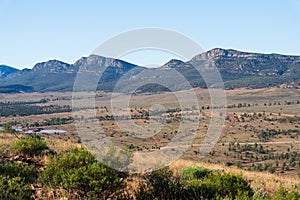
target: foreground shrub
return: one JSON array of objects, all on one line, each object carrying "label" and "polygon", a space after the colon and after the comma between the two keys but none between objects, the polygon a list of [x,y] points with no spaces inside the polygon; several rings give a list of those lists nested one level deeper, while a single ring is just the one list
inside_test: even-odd
[{"label": "foreground shrub", "polygon": [[227,173],[221,174],[222,173],[217,173],[213,175],[211,175],[206,179],[204,180],[204,184],[213,185],[211,186],[215,187],[219,196],[224,197],[235,198],[238,194],[243,193],[247,193],[249,197],[253,195],[253,191],[250,186],[250,185],[247,180],[246,180],[240,175],[232,175]]},{"label": "foreground shrub", "polygon": [[65,154],[57,156],[58,157],[53,158],[46,168],[40,175],[39,179],[41,183],[52,188],[61,187],[71,192],[75,192],[83,196],[92,198],[97,199],[106,199],[112,195],[116,191],[121,187],[121,180],[113,170],[97,162],[93,155],[87,151],[83,149],[74,148]]},{"label": "foreground shrub", "polygon": [[272,200],[283,200],[281,199],[288,200],[299,200],[300,198],[300,193],[296,191],[294,191],[288,192],[285,188],[281,186],[279,189],[279,190],[276,195]]},{"label": "foreground shrub", "polygon": [[185,186],[183,192],[184,199],[213,199],[217,196],[218,192],[215,186],[211,184],[202,184],[204,183],[200,180],[194,179],[189,181],[185,184]]},{"label": "foreground shrub", "polygon": [[9,177],[21,177],[28,183],[34,182],[35,181],[37,177],[36,170],[33,166],[27,164],[21,163],[8,163],[4,164],[0,164],[0,173],[2,176]]},{"label": "foreground shrub", "polygon": [[0,199],[7,200],[18,200],[22,199],[26,200],[27,199],[31,199],[32,193],[33,195],[33,190],[31,189],[29,184],[28,184],[24,178],[20,177],[12,177],[0,175]]},{"label": "foreground shrub", "polygon": [[185,184],[184,195],[185,199],[193,199],[197,198],[204,199],[225,199],[223,198],[235,199],[238,197],[246,197],[244,199],[253,196],[253,191],[250,186],[248,182],[239,175],[233,175],[226,173],[222,174],[218,172],[214,174],[208,174],[205,178],[199,179],[195,178],[186,182]]},{"label": "foreground shrub", "polygon": [[41,155],[43,151],[48,149],[48,147],[46,141],[38,135],[34,134],[30,135],[28,135],[12,144],[12,151],[17,154],[21,154],[31,156],[37,155]]},{"label": "foreground shrub", "polygon": [[145,199],[149,200],[156,199],[180,199],[183,186],[180,181],[179,177],[174,177],[172,171],[168,168],[166,167],[159,170],[150,173],[145,176],[145,178],[147,182],[147,184],[141,186],[135,193],[136,199]]},{"label": "foreground shrub", "polygon": [[15,199],[31,199],[32,193],[33,195],[33,191],[30,187],[30,183],[33,183],[36,179],[36,171],[33,166],[30,166],[26,164],[8,163],[4,164],[0,164],[0,199],[8,199],[6,200]]},{"label": "foreground shrub", "polygon": [[201,168],[188,168],[183,171],[183,177],[174,177],[172,171],[167,168],[164,168],[157,171],[153,172],[149,174],[144,177],[147,184],[142,185],[136,192],[135,195],[136,199],[179,199],[177,200],[186,199],[192,199],[190,200],[199,199],[250,199],[253,195],[253,191],[250,186],[248,182],[239,175],[233,175],[226,173],[223,174],[218,172],[214,173],[207,169]]},{"label": "foreground shrub", "polygon": [[211,170],[204,168],[200,167],[202,168],[194,168],[190,167],[186,169],[184,169],[182,174],[183,178],[184,179],[188,180],[195,179],[203,179],[208,176],[208,175],[212,173]]}]

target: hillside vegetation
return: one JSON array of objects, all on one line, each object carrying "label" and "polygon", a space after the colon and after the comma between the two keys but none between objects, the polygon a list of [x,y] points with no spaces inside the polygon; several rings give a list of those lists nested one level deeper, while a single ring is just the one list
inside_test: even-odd
[{"label": "hillside vegetation", "polygon": [[198,163],[180,160],[172,164],[170,168],[165,167],[157,171],[149,172],[140,175],[135,174],[121,173],[107,167],[100,163],[84,148],[72,147],[66,151],[56,153],[54,148],[49,150],[45,139],[37,135],[20,136],[20,139],[13,139],[15,136],[5,133],[1,133],[0,138],[6,142],[1,144],[0,183],[0,199],[59,199],[63,198],[74,199],[166,199],[260,199],[280,199],[295,200],[300,198],[299,188],[300,180],[284,179],[271,174],[248,172],[232,167],[228,167],[203,163]]}]

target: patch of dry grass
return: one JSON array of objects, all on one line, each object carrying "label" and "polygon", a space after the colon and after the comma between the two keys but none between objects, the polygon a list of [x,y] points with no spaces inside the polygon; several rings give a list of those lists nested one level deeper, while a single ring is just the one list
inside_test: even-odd
[{"label": "patch of dry grass", "polygon": [[81,144],[72,142],[72,141],[67,140],[63,140],[56,138],[50,137],[52,138],[45,138],[45,139],[47,142],[49,148],[54,150],[58,153],[60,153],[68,150],[72,147],[76,147],[81,148],[82,146]]}]

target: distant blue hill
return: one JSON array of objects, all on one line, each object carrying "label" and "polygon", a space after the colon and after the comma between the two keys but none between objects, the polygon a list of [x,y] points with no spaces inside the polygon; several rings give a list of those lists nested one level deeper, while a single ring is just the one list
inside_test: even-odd
[{"label": "distant blue hill", "polygon": [[4,78],[8,76],[9,74],[18,72],[21,71],[17,69],[6,65],[0,65],[0,78]]}]

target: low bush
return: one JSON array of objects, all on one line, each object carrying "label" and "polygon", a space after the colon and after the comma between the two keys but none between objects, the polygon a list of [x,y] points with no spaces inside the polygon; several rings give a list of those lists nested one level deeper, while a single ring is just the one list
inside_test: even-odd
[{"label": "low bush", "polygon": [[245,199],[253,197],[253,191],[250,186],[248,182],[239,175],[233,175],[226,173],[219,173],[221,172],[212,173],[210,170],[202,168],[188,168],[183,171],[183,177],[174,177],[171,171],[167,167],[149,174],[145,177],[147,184],[143,185],[136,191],[135,195],[137,199],[179,199],[177,200],[186,199],[227,199]]},{"label": "low bush", "polygon": [[41,155],[45,150],[49,149],[45,140],[38,135],[34,134],[30,135],[28,135],[18,140],[12,144],[11,150],[16,154],[21,154],[29,156]]},{"label": "low bush", "polygon": [[198,179],[203,179],[208,176],[208,175],[212,173],[211,170],[204,168],[196,168],[190,167],[186,169],[184,169],[182,174],[183,178],[183,179],[190,180],[195,178]]},{"label": "low bush", "polygon": [[31,199],[31,197],[34,191],[30,188],[30,183],[33,183],[36,179],[36,172],[35,167],[24,164],[14,163],[8,163],[4,164],[0,164],[0,199],[8,200],[19,199]]},{"label": "low bush", "polygon": [[299,200],[300,198],[300,194],[299,192],[294,190],[295,191],[292,191],[288,192],[285,188],[281,186],[278,191],[277,193],[272,200],[283,200],[281,199],[288,200]]},{"label": "low bush", "polygon": [[37,177],[37,173],[35,168],[34,166],[23,163],[8,163],[4,164],[0,164],[0,173],[2,176],[9,177],[20,177],[24,178],[24,182],[25,181],[28,183],[35,181]]},{"label": "low bush", "polygon": [[168,168],[166,167],[159,170],[149,173],[144,177],[146,180],[146,184],[141,186],[135,193],[136,199],[144,199],[148,200],[157,199],[178,199],[181,197],[181,193],[183,188],[183,186],[180,181],[179,177],[174,177],[172,171]]},{"label": "low bush", "polygon": [[81,196],[96,199],[107,199],[114,193],[122,186],[121,180],[118,176],[116,172],[109,168],[101,164],[96,160],[92,154],[87,151],[83,149],[73,148],[68,152],[62,155],[59,155],[53,158],[44,171],[40,174],[39,181],[45,185],[54,189],[58,187],[62,187],[70,192],[75,192]]},{"label": "low bush", "polygon": [[7,200],[16,200],[25,199],[23,200],[31,199],[32,196],[34,191],[30,188],[30,185],[26,182],[25,178],[19,177],[12,177],[0,175],[0,199]]},{"label": "low bush", "polygon": [[218,173],[208,176],[205,180],[204,178],[203,184],[205,185],[209,185],[215,188],[216,192],[216,196],[219,196],[223,198],[227,197],[228,198],[232,199],[236,198],[239,194],[247,194],[248,197],[253,196],[253,191],[248,181],[244,179],[241,175],[232,175],[227,173],[221,174],[220,172],[216,172]]}]

